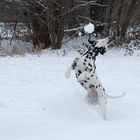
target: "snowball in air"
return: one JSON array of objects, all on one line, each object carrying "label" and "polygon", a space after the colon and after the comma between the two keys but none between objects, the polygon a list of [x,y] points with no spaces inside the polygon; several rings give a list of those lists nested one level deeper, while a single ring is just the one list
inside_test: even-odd
[{"label": "snowball in air", "polygon": [[94,32],[95,27],[94,26],[92,23],[90,23],[84,26],[84,30],[86,33],[90,33]]}]

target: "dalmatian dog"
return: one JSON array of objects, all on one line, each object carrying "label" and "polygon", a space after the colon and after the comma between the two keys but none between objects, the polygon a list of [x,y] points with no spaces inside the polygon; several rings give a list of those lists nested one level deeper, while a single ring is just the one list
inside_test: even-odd
[{"label": "dalmatian dog", "polygon": [[102,39],[98,44],[98,42],[94,44],[94,47],[91,47],[84,51],[85,52],[80,52],[79,56],[77,56],[70,67],[69,66],[65,74],[65,76],[68,78],[70,76],[71,70],[75,70],[75,74],[78,82],[86,89],[88,93],[87,94],[87,98],[89,102],[95,105],[99,105],[100,108],[104,119],[106,119],[106,112],[107,98],[115,98],[123,96],[124,95],[115,96],[107,95],[105,91],[105,89],[99,79],[96,73],[96,66],[95,64],[96,58],[99,54],[103,55],[106,52],[107,44],[109,41],[109,39],[108,38],[104,38],[106,39]]}]

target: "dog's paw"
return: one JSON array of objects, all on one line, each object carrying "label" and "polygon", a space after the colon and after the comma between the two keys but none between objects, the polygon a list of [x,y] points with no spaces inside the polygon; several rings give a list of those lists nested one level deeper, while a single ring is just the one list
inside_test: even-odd
[{"label": "dog's paw", "polygon": [[70,77],[71,71],[71,67],[68,67],[65,73],[65,77],[68,78]]}]

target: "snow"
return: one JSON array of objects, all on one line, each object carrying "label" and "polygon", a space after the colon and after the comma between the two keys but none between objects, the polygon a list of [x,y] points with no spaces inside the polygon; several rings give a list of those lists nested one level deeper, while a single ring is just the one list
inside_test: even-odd
[{"label": "snow", "polygon": [[93,24],[91,23],[88,24],[84,26],[84,31],[87,33],[93,33],[94,32],[94,28],[95,28]]},{"label": "snow", "polygon": [[48,51],[48,50],[39,57],[35,55],[27,55],[24,57],[1,57],[0,60],[0,113],[0,139],[3,140],[73,140],[103,140],[139,140],[140,138],[140,86],[140,57],[132,56],[123,56],[124,52],[117,50],[110,50],[104,55],[98,57],[96,62],[98,75],[104,86],[108,94],[115,95],[125,92],[126,94],[123,98],[117,99],[112,99],[108,100],[107,112],[107,120],[103,120],[98,113],[97,109],[93,106],[86,103],[85,98],[86,92],[78,83],[73,72],[71,73],[71,77],[68,79],[65,78],[65,73],[66,69],[72,62],[76,55],[76,51],[69,51],[68,55],[62,56],[61,51],[56,52]]},{"label": "snow", "polygon": [[32,42],[26,42],[22,41],[12,40],[12,43],[9,38],[8,40],[4,39],[3,39],[1,42],[0,47],[1,53],[3,50],[3,52],[12,50],[13,47],[19,48],[23,48],[22,49],[26,51],[24,52],[31,52],[33,47],[34,46],[30,43]]}]

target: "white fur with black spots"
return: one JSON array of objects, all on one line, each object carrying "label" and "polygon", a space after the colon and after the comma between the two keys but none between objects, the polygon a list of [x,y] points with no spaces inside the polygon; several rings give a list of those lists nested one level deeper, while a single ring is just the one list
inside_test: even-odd
[{"label": "white fur with black spots", "polygon": [[76,57],[72,64],[67,70],[65,74],[66,77],[68,78],[70,75],[71,70],[75,70],[75,74],[78,82],[86,89],[88,93],[87,98],[88,96],[88,101],[93,104],[98,105],[100,106],[103,116],[104,119],[106,119],[106,112],[107,98],[115,98],[122,97],[124,94],[117,96],[111,96],[106,94],[105,90],[96,73],[96,67],[95,65],[96,57],[99,53],[103,55],[105,53],[106,49],[106,47],[96,47],[95,45],[94,49],[89,49],[80,54],[78,57]]}]

